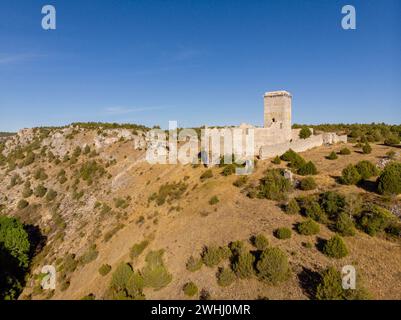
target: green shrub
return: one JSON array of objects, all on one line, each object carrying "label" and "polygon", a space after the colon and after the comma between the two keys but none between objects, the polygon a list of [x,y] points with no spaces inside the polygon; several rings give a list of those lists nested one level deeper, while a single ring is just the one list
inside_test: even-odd
[{"label": "green shrub", "polygon": [[254,245],[257,249],[258,250],[262,251],[268,248],[269,244],[269,242],[267,238],[263,235],[261,234],[257,234],[253,239],[253,243]]},{"label": "green shrub", "polygon": [[48,175],[46,174],[44,169],[43,168],[39,168],[35,171],[34,175],[34,179],[44,181],[48,179]]},{"label": "green shrub", "polygon": [[291,230],[288,228],[283,227],[281,228],[276,229],[274,233],[276,237],[277,238],[282,240],[291,238]]},{"label": "green shrub", "polygon": [[317,185],[313,177],[308,177],[303,179],[302,179],[299,186],[300,189],[305,191],[312,190],[316,189]]},{"label": "green shrub", "polygon": [[272,161],[273,164],[277,164],[277,165],[281,164],[281,160],[279,156],[276,156]]},{"label": "green shrub", "polygon": [[22,194],[23,198],[28,198],[33,195],[33,190],[31,189],[31,185],[29,181],[26,181],[26,182],[23,189]]},{"label": "green shrub", "polygon": [[303,235],[314,235],[319,233],[320,232],[320,228],[318,224],[311,219],[308,219],[304,221],[296,225],[298,226],[296,227],[298,232],[299,233]]},{"label": "green shrub", "polygon": [[23,162],[23,166],[28,166],[34,163],[35,161],[35,157],[36,159],[35,153],[34,153],[30,151],[27,154],[27,155]]},{"label": "green shrub", "polygon": [[225,247],[220,247],[208,246],[210,247],[205,247],[203,252],[202,255],[202,259],[204,264],[209,267],[213,267],[217,265],[223,260],[229,258],[231,254],[231,250],[229,248]]},{"label": "green shrub", "polygon": [[326,213],[322,209],[320,205],[317,201],[310,201],[305,204],[305,205],[303,209],[304,210],[304,214],[305,216],[314,220],[321,223],[326,223],[328,222],[328,218]]},{"label": "green shrub", "polygon": [[299,214],[301,209],[300,208],[296,199],[292,198],[285,207],[285,212],[292,215]]},{"label": "green shrub", "polygon": [[21,185],[23,182],[23,181],[19,174],[13,174],[13,175],[10,180],[10,185],[9,183],[8,189],[10,189],[17,185]]},{"label": "green shrub", "polygon": [[307,127],[302,127],[302,129],[300,131],[299,136],[301,139],[305,139],[309,138],[312,134],[311,130]]},{"label": "green shrub", "polygon": [[[117,268],[113,274],[111,279],[110,288],[114,291],[113,298],[116,299],[129,299],[130,297],[127,291],[129,286],[132,288],[132,285],[134,278],[135,273],[130,265],[126,263],[121,263]],[[140,291],[142,290],[137,290]]]},{"label": "green shrub", "polygon": [[316,294],[315,298],[318,300],[368,300],[372,298],[369,292],[359,284],[361,281],[357,281],[358,285],[355,290],[350,289],[350,290],[343,289],[342,284],[342,278],[341,273],[332,267],[329,267],[320,274],[320,280],[316,290]]},{"label": "green shrub", "polygon": [[367,143],[366,142],[362,148],[363,153],[365,154],[369,154],[373,151],[372,150],[371,146]]},{"label": "green shrub", "polygon": [[366,180],[374,176],[376,176],[379,174],[379,170],[374,164],[369,161],[365,160],[358,162],[355,166],[355,167],[360,175],[361,177],[361,179],[365,179]]},{"label": "green shrub", "polygon": [[217,276],[217,284],[223,287],[227,287],[229,286],[235,281],[236,277],[233,271],[227,268],[220,268],[218,273]]},{"label": "green shrub", "polygon": [[78,145],[74,150],[72,156],[72,157],[77,158],[81,155],[82,151],[82,150]]},{"label": "green shrub", "polygon": [[86,145],[83,151],[84,156],[85,155],[88,155],[91,151],[90,147],[88,146],[90,145]]},{"label": "green shrub", "polygon": [[234,174],[236,171],[236,165],[234,164],[227,164],[222,171],[222,175],[224,176],[228,176]]},{"label": "green shrub", "polygon": [[184,285],[183,290],[184,294],[190,297],[192,297],[198,294],[198,287],[193,282],[189,282]]},{"label": "green shrub", "polygon": [[332,151],[326,158],[330,160],[334,160],[339,158],[338,157],[336,153],[337,152]]},{"label": "green shrub", "polygon": [[348,250],[343,240],[340,236],[336,234],[330,239],[326,241],[323,247],[323,253],[328,256],[334,258],[338,258],[336,259],[342,258],[348,255]]},{"label": "green shrub", "polygon": [[248,176],[241,176],[232,184],[235,186],[239,188],[244,186],[247,182],[248,180]]},{"label": "green shrub", "polygon": [[162,205],[166,202],[170,204],[173,201],[180,199],[187,189],[188,185],[183,182],[175,182],[171,183],[167,183],[163,185],[159,188],[159,192],[153,194],[149,197],[149,201],[155,201],[158,206]]},{"label": "green shrub", "polygon": [[395,146],[400,144],[400,138],[398,136],[394,135],[390,136],[384,140],[384,144],[388,146]]},{"label": "green shrub", "polygon": [[111,266],[107,264],[103,264],[99,269],[99,271],[98,269],[100,275],[105,276],[112,270],[112,267]]},{"label": "green shrub", "polygon": [[386,153],[386,157],[389,159],[394,160],[396,155],[395,151],[391,150]]},{"label": "green shrub", "polygon": [[95,295],[91,293],[92,294],[89,294],[85,296],[80,299],[82,301],[91,301],[96,300],[96,296]]},{"label": "green shrub", "polygon": [[303,166],[306,162],[299,154],[295,152],[291,149],[290,149],[284,153],[280,158],[281,160],[289,162],[289,165],[290,167],[298,169]]},{"label": "green shrub", "polygon": [[50,202],[54,200],[57,196],[57,192],[51,189],[49,189],[46,195],[46,201]]},{"label": "green shrub", "polygon": [[84,265],[89,263],[97,259],[99,253],[96,248],[96,245],[93,245],[80,257],[79,262]]},{"label": "green shrub", "polygon": [[238,241],[234,241],[229,244],[229,248],[233,256],[239,255],[240,254],[246,251],[245,244],[243,241],[237,240]]},{"label": "green shrub", "polygon": [[254,268],[255,258],[250,252],[246,252],[244,251],[237,254],[234,256],[232,264],[232,268],[235,273],[238,277],[243,279],[248,278],[249,278],[254,275]]},{"label": "green shrub", "polygon": [[213,177],[213,173],[211,169],[206,170],[205,173],[204,171],[200,177],[200,179],[202,182],[205,181],[205,180]]},{"label": "green shrub", "polygon": [[29,202],[23,199],[19,201],[17,205],[17,207],[20,211],[21,210],[29,206]]},{"label": "green shrub", "polygon": [[172,280],[172,275],[168,271],[164,265],[162,257],[164,252],[162,249],[158,251],[153,251],[149,252],[145,259],[146,263],[145,267],[142,270],[141,274],[143,278],[144,284],[145,287],[149,287],[153,288],[157,290],[161,289],[169,284]]},{"label": "green shrub", "polygon": [[106,174],[106,170],[104,169],[102,165],[93,160],[94,161],[88,161],[83,164],[79,170],[78,174],[78,178],[79,178],[87,182],[88,186],[92,184],[94,179],[100,178]]},{"label": "green shrub", "polygon": [[350,155],[351,153],[351,151],[347,148],[345,147],[341,149],[339,153],[342,155]]},{"label": "green shrub", "polygon": [[322,273],[321,277],[321,281],[317,287],[316,294],[316,300],[339,300],[343,299],[342,278],[340,272],[333,268],[334,267],[330,267]]},{"label": "green shrub", "polygon": [[339,213],[343,211],[345,207],[346,202],[344,196],[336,192],[332,191],[327,191],[329,192],[322,193],[320,196],[320,202],[321,206],[326,213],[328,214],[331,219],[336,219]]},{"label": "green shrub", "polygon": [[401,238],[401,223],[400,223],[396,221],[391,221],[385,229],[386,234],[392,237]]},{"label": "green shrub", "polygon": [[120,208],[125,209],[129,207],[129,202],[125,199],[119,198],[115,198],[113,199],[115,207],[118,209]]},{"label": "green shrub", "polygon": [[390,162],[384,169],[380,175],[377,181],[378,187],[378,192],[382,194],[390,194],[397,195],[401,193],[401,163],[397,162]]},{"label": "green shrub", "polygon": [[336,232],[337,232],[343,236],[354,236],[355,234],[355,229],[353,220],[345,213],[340,213],[335,223],[335,228]]},{"label": "green shrub", "polygon": [[292,191],[292,185],[290,181],[284,177],[280,169],[272,169],[268,170],[264,177],[261,179],[259,187],[259,192],[258,196],[262,198],[266,198],[272,200],[282,200],[286,199],[289,192]]},{"label": "green shrub", "polygon": [[217,196],[213,196],[209,201],[210,206],[211,205],[214,205],[220,202],[219,201],[219,200]]},{"label": "green shrub", "polygon": [[195,272],[201,269],[203,262],[201,258],[196,259],[192,255],[188,260],[186,264],[186,269],[191,272]]},{"label": "green shrub", "polygon": [[370,205],[365,208],[358,216],[357,221],[358,227],[368,234],[374,236],[379,233],[385,230],[396,218],[392,213],[385,209],[375,205]]},{"label": "green shrub", "polygon": [[342,170],[342,175],[340,179],[340,181],[342,184],[349,185],[353,185],[358,183],[361,179],[361,177],[357,169],[351,164]]},{"label": "green shrub", "polygon": [[130,253],[130,258],[133,259],[134,259],[140,256],[149,244],[149,241],[147,240],[145,240],[140,243],[136,244],[131,248]]},{"label": "green shrub", "polygon": [[47,192],[47,190],[43,185],[39,185],[35,188],[34,193],[34,195],[39,198],[41,198],[45,196]]},{"label": "green shrub", "polygon": [[290,267],[286,256],[284,252],[277,248],[269,248],[262,252],[259,260],[256,265],[259,277],[263,280],[270,283],[275,284],[287,280],[290,275]]},{"label": "green shrub", "polygon": [[315,175],[318,173],[316,167],[313,162],[310,161],[304,164],[305,165],[300,166],[297,172],[300,175],[304,175],[302,176],[309,175]]}]

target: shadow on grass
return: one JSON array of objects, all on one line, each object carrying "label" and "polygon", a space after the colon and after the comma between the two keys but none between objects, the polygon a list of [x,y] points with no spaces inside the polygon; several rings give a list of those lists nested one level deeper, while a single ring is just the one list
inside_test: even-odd
[{"label": "shadow on grass", "polygon": [[323,253],[323,249],[327,241],[328,240],[318,237],[317,240],[316,245],[315,245],[317,250]]},{"label": "shadow on grass", "polygon": [[312,270],[305,267],[302,267],[302,271],[297,275],[299,282],[300,285],[304,294],[310,299],[315,299],[316,295],[317,288],[321,280],[321,275],[317,272]]},{"label": "shadow on grass", "polygon": [[359,187],[365,190],[366,191],[376,193],[377,191],[377,185],[376,181],[365,180],[361,180],[357,185]]}]

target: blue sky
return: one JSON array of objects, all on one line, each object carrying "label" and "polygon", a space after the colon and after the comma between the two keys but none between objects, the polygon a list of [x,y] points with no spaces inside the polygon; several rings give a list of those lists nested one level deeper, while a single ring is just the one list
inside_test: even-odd
[{"label": "blue sky", "polygon": [[[259,125],[263,124],[263,92],[284,89],[293,93],[293,120],[298,123],[377,122],[401,123],[401,0],[349,0],[345,1],[325,0],[298,1],[294,0],[261,1],[207,0],[188,1],[90,0],[39,1],[33,0],[2,0],[0,4],[0,131],[10,131],[25,127],[66,124],[77,121],[131,122],[166,127],[169,120],[178,120],[180,126],[251,123]],[[46,4],[55,5],[57,12],[57,31],[44,31],[41,27],[41,7]],[[341,29],[341,7],[346,4],[355,5],[357,17],[357,30],[346,30]]]}]

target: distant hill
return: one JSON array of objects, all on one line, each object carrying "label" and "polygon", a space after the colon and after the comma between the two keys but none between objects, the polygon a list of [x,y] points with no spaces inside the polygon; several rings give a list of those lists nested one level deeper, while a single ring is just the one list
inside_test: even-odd
[{"label": "distant hill", "polygon": [[15,135],[16,135],[16,133],[8,132],[0,132],[0,138],[3,137],[9,137]]}]

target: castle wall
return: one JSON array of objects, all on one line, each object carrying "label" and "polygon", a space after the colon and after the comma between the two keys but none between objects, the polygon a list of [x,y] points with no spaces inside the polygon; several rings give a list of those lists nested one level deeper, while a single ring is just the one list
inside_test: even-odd
[{"label": "castle wall", "polygon": [[265,145],[261,147],[259,151],[259,155],[261,159],[265,159],[270,158],[281,155],[290,149],[294,150],[296,152],[301,152],[306,151],[315,147],[322,146],[324,142],[324,138],[323,134],[312,136],[306,139],[299,139],[295,141],[282,143],[274,145]]}]

